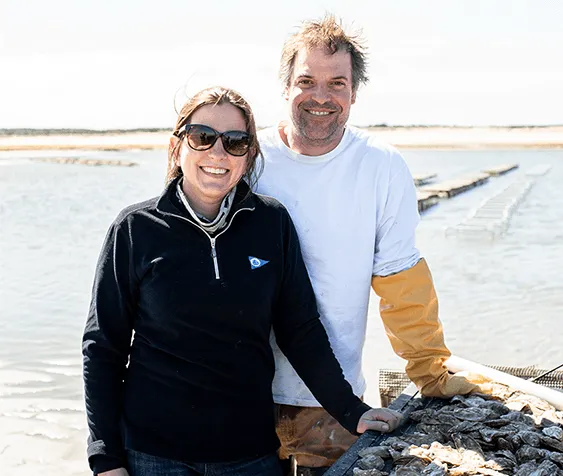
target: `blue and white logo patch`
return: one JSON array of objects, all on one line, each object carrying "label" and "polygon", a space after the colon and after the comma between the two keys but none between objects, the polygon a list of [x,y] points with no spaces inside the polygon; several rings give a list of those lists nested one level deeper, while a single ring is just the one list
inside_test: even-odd
[{"label": "blue and white logo patch", "polygon": [[269,261],[260,259],[252,256],[248,256],[248,257],[251,267],[252,270],[259,268],[265,265],[265,264],[269,263]]}]

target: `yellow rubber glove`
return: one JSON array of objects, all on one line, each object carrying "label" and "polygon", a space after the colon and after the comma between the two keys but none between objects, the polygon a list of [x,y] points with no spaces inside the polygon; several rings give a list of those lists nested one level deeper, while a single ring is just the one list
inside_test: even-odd
[{"label": "yellow rubber glove", "polygon": [[425,260],[421,259],[415,266],[394,275],[385,277],[373,276],[372,286],[377,295],[381,298],[380,313],[390,342],[397,355],[407,360],[406,372],[424,396],[449,397],[454,395],[483,391],[478,382],[473,382],[468,377],[460,375],[451,376],[443,363],[452,355],[445,344],[442,325],[438,317],[438,302],[431,274]]},{"label": "yellow rubber glove", "polygon": [[442,396],[447,397],[455,395],[463,395],[471,393],[491,394],[493,390],[490,380],[479,374],[468,372],[459,372],[453,375],[449,375],[442,389],[441,390]]}]

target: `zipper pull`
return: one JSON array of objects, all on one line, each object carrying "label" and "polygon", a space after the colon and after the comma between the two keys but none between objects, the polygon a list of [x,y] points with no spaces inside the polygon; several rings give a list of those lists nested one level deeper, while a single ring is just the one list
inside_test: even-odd
[{"label": "zipper pull", "polygon": [[216,238],[210,238],[211,244],[211,255],[213,260],[215,275],[215,277],[218,281],[220,278],[218,264],[215,242]]}]

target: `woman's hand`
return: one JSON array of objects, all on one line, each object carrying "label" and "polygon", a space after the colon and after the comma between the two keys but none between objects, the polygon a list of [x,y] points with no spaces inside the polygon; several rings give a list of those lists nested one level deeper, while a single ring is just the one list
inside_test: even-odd
[{"label": "woman's hand", "polygon": [[376,408],[368,411],[363,414],[357,426],[357,433],[363,433],[368,430],[372,430],[386,433],[395,430],[400,424],[403,418],[402,414],[396,411],[384,408]]},{"label": "woman's hand", "polygon": [[129,476],[129,475],[128,471],[124,468],[119,468],[117,469],[116,469],[101,473],[98,473],[98,476]]}]

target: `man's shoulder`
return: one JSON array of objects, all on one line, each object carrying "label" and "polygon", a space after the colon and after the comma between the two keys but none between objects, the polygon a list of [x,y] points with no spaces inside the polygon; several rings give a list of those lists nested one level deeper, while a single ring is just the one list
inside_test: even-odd
[{"label": "man's shoulder", "polygon": [[366,154],[394,156],[401,156],[400,152],[395,147],[379,138],[376,134],[364,129],[352,126],[349,126],[353,142],[365,149]]},{"label": "man's shoulder", "polygon": [[382,140],[375,134],[367,130],[354,127],[350,127],[351,137],[352,135],[351,143],[355,144],[354,151],[355,149],[354,159],[371,163],[378,168],[383,167],[390,169],[392,171],[397,171],[406,167],[406,163],[401,153],[392,145]]}]

